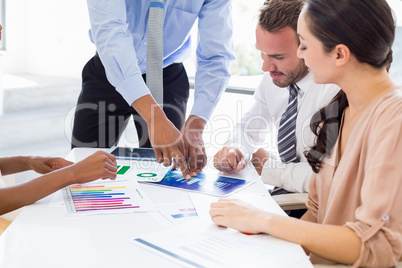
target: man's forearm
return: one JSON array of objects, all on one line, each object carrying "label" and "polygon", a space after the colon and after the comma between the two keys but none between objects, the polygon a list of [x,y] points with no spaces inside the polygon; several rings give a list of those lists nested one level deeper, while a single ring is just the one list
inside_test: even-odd
[{"label": "man's forearm", "polygon": [[132,106],[138,113],[146,122],[149,125],[160,120],[167,120],[167,118],[164,112],[163,111],[151,95],[146,95],[136,100],[132,103]]}]

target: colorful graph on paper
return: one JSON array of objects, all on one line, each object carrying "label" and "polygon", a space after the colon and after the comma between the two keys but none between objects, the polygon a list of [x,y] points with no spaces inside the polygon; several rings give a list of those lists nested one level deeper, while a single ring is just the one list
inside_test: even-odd
[{"label": "colorful graph on paper", "polygon": [[138,186],[136,182],[121,181],[105,182],[100,181],[95,183],[79,184],[72,185],[64,188],[63,193],[64,204],[67,214],[82,214],[115,213],[125,213],[137,211],[146,211],[153,210],[152,205]]},{"label": "colorful graph on paper", "polygon": [[181,224],[189,221],[198,220],[199,218],[196,210],[191,202],[180,202],[182,203],[165,204],[157,205],[157,208],[158,212],[173,224],[175,225],[177,224]]},{"label": "colorful graph on paper", "polygon": [[158,182],[162,180],[167,172],[169,171],[170,167],[165,167],[159,163],[152,161],[144,161],[130,160],[132,161],[124,160],[118,160],[117,163],[117,173],[116,171],[117,176],[116,181],[130,180],[134,179],[138,181],[145,181]]},{"label": "colorful graph on paper", "polygon": [[131,168],[130,166],[118,165],[117,166],[117,175],[123,175]]}]

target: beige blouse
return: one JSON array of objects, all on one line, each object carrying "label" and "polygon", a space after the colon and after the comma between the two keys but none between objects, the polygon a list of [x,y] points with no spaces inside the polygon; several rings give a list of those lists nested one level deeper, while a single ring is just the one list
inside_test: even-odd
[{"label": "beige blouse", "polygon": [[[309,197],[306,203],[311,219],[318,223],[348,226],[362,239],[362,245],[360,257],[352,267],[388,267],[396,265],[402,255],[402,91],[394,90],[384,96],[365,111],[352,131],[340,161],[338,140],[334,147],[331,157],[324,159],[320,172],[312,176],[309,187]],[[324,263],[329,262],[312,253],[311,258],[312,263]]]}]

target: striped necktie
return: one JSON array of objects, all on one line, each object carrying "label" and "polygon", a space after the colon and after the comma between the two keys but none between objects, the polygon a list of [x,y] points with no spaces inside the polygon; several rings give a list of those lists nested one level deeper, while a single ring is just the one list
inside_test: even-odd
[{"label": "striped necktie", "polygon": [[146,65],[146,83],[152,94],[157,103],[163,108],[163,11],[164,5],[163,0],[151,0],[150,5],[148,23]]},{"label": "striped necktie", "polygon": [[296,154],[296,134],[295,136],[296,129],[297,109],[298,105],[297,98],[299,89],[296,84],[291,84],[288,88],[290,94],[289,95],[288,106],[281,119],[278,132],[278,150],[282,163],[298,162]]}]

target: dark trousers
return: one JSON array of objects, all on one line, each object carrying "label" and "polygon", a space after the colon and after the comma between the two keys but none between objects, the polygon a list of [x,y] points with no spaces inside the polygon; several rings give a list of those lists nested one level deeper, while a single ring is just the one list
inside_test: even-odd
[{"label": "dark trousers", "polygon": [[[108,148],[117,144],[128,123],[130,116],[133,115],[138,135],[140,147],[152,147],[149,140],[147,124],[128,103],[124,99],[107,80],[104,67],[98,55],[96,55],[84,66],[82,74],[82,89],[76,106],[72,137],[72,148],[77,147]],[[189,95],[189,81],[183,64],[179,63],[175,63],[163,69],[164,97],[164,111],[169,120],[180,130],[185,121],[186,107]],[[132,85],[132,90],[136,90],[136,85]],[[143,75],[144,82],[147,75]]]}]

